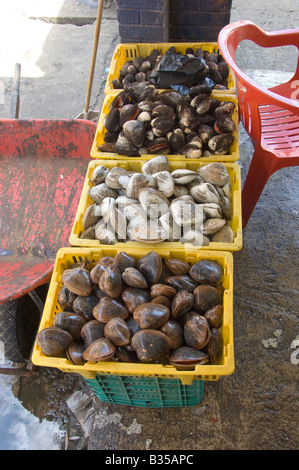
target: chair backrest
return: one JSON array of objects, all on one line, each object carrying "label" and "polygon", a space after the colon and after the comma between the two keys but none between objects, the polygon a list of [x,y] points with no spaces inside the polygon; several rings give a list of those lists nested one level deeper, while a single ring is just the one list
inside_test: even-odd
[{"label": "chair backrest", "polygon": [[[299,115],[299,103],[291,97],[296,95],[295,87],[299,87],[299,58],[295,74],[290,81],[284,84],[284,96],[274,92],[275,88],[268,90],[256,83],[244,74],[236,64],[236,50],[241,41],[245,40],[249,40],[262,47],[273,47],[293,45],[299,49],[299,28],[293,30],[266,32],[261,29],[251,21],[244,20],[227,25],[219,32],[218,41],[219,48],[223,57],[235,74],[236,78],[240,115],[243,125],[254,142],[259,143],[261,134],[260,107],[273,105],[282,109],[286,109],[292,113]],[[280,87],[276,87],[277,91]],[[299,93],[297,95],[299,99]]]}]

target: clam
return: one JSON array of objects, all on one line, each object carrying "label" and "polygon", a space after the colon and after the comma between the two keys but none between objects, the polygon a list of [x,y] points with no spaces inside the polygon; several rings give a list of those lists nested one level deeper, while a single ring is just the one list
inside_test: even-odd
[{"label": "clam", "polygon": [[180,243],[185,244],[190,244],[198,247],[203,246],[207,244],[205,238],[205,237],[202,232],[202,227],[199,227],[199,230],[195,230],[193,229],[189,230],[185,230],[183,236],[179,239]]},{"label": "clam", "polygon": [[155,283],[157,284],[152,285],[150,291],[151,297],[154,298],[162,295],[170,299],[173,299],[175,296],[177,292],[176,293],[176,289],[168,285],[160,283]]},{"label": "clam", "polygon": [[79,238],[82,239],[92,239],[92,240],[96,238],[95,235],[95,226],[97,225],[93,225],[85,230],[81,233]]},{"label": "clam", "polygon": [[141,121],[135,120],[131,120],[124,123],[123,128],[124,136],[136,147],[140,148],[143,144],[145,137],[145,127],[143,122]]},{"label": "clam", "polygon": [[142,172],[146,175],[150,175],[163,171],[169,171],[169,162],[167,158],[163,155],[158,155],[160,156],[155,157],[148,161],[143,164],[142,168]]},{"label": "clam", "polygon": [[140,189],[147,186],[149,182],[149,178],[146,174],[136,173],[131,176],[126,189],[126,196],[129,198],[138,200],[138,194]]},{"label": "clam", "polygon": [[148,215],[152,220],[156,220],[162,215],[168,212],[170,204],[168,199],[162,192],[155,189],[151,187],[144,187],[139,190],[138,196],[141,206]]},{"label": "clam", "polygon": [[198,169],[198,173],[204,181],[210,183],[214,185],[222,186],[226,185],[229,181],[229,175],[225,166],[225,165],[219,162],[212,163],[203,166]]},{"label": "clam", "polygon": [[234,136],[230,134],[220,134],[222,135],[217,135],[212,137],[208,142],[208,146],[211,151],[216,155],[226,154],[228,153],[231,146],[234,141]]},{"label": "clam", "polygon": [[219,115],[214,125],[215,130],[218,134],[222,134],[231,133],[235,131],[235,125],[231,117],[227,114],[222,114],[220,115]]},{"label": "clam", "polygon": [[129,205],[128,205],[123,208],[123,212],[128,222],[128,229],[132,229],[136,226],[140,226],[147,222],[147,215],[139,203],[133,203]]},{"label": "clam", "polygon": [[184,343],[183,331],[180,325],[175,320],[169,319],[161,326],[160,331],[165,334],[167,335],[170,340],[170,348],[172,349],[176,349],[183,345],[183,341]]},{"label": "clam", "polygon": [[106,177],[109,172],[109,169],[103,165],[97,165],[93,170],[90,177],[90,182],[95,185],[96,185],[100,184],[104,182]]},{"label": "clam", "polygon": [[112,101],[110,107],[110,109],[115,108],[120,108],[124,106],[124,105],[128,103],[128,95],[125,91],[121,91]]},{"label": "clam", "polygon": [[212,308],[205,312],[204,316],[208,322],[211,329],[212,328],[218,328],[220,327],[222,323],[223,313],[223,306],[221,305],[216,305],[216,306]]},{"label": "clam", "polygon": [[171,147],[174,151],[174,152],[179,153],[181,149],[185,144],[185,134],[182,128],[176,128],[166,134],[166,137]]},{"label": "clam", "polygon": [[165,263],[167,267],[173,274],[188,274],[190,269],[190,267],[188,263],[180,259],[172,258],[168,258]]},{"label": "clam", "polygon": [[124,214],[115,207],[111,206],[110,206],[104,218],[104,220],[113,230],[113,231],[118,239],[126,239],[126,234],[127,230],[126,223],[126,218]]},{"label": "clam", "polygon": [[172,130],[175,124],[175,120],[173,119],[171,120],[167,118],[159,117],[157,117],[151,120],[151,124],[152,130],[155,136],[160,137],[165,137],[168,132]]},{"label": "clam", "polygon": [[196,109],[197,114],[204,114],[208,112],[210,108],[210,100],[208,95],[204,94],[199,94],[193,98],[190,104],[190,105]]},{"label": "clam", "polygon": [[151,300],[151,303],[163,305],[169,309],[170,311],[171,307],[171,300],[165,296],[164,295],[160,295]]},{"label": "clam", "polygon": [[170,349],[171,342],[167,335],[166,335],[160,331],[151,329],[143,329],[138,332],[132,337],[131,343],[136,353],[139,360],[143,363],[151,363],[160,359],[168,353]]},{"label": "clam", "polygon": [[182,346],[173,351],[169,359],[170,364],[181,370],[191,370],[195,368],[193,366],[206,364],[209,360],[208,354],[202,351],[198,350],[188,346]]},{"label": "clam", "polygon": [[118,266],[113,263],[106,268],[103,274],[100,279],[99,284],[100,289],[111,297],[116,299],[120,294],[122,290],[122,279],[121,272]]},{"label": "clam", "polygon": [[134,318],[140,326],[140,328],[144,329],[146,328],[155,329],[160,327],[169,319],[170,315],[170,310],[163,305],[152,303],[146,303],[139,306],[134,310],[133,315]]},{"label": "clam", "polygon": [[201,157],[202,155],[202,143],[198,141],[193,141],[189,143],[188,143],[181,149],[182,153],[183,154],[188,158],[193,159],[197,159]]},{"label": "clam", "polygon": [[136,269],[132,267],[128,267],[123,271],[122,276],[123,281],[129,286],[139,288],[147,288],[147,282],[143,275]]},{"label": "clam", "polygon": [[93,319],[93,310],[94,306],[98,303],[98,299],[96,295],[92,294],[88,296],[77,296],[73,303],[73,308],[74,312],[80,315],[87,321],[89,321]]},{"label": "clam", "polygon": [[137,118],[137,120],[141,121],[144,125],[145,129],[149,129],[150,127],[151,122],[152,118],[150,113],[146,111],[143,111],[142,113],[141,111]]},{"label": "clam", "polygon": [[198,283],[203,284],[208,283],[217,286],[221,282],[223,275],[224,271],[222,266],[216,261],[212,260],[206,260],[201,260],[197,262],[192,266],[190,270],[190,274]]},{"label": "clam", "polygon": [[126,321],[127,325],[129,328],[131,335],[131,337],[140,330],[140,326],[136,320],[135,320],[133,316],[130,316]]},{"label": "clam", "polygon": [[159,100],[164,104],[171,106],[175,108],[182,98],[180,94],[178,92],[172,91],[166,91],[159,94]]},{"label": "clam", "polygon": [[207,143],[211,138],[214,134],[214,128],[208,125],[202,124],[198,127],[197,132],[198,136],[200,137],[203,143]]},{"label": "clam", "polygon": [[223,351],[223,339],[220,330],[216,329],[217,328],[212,328],[211,330],[210,339],[206,347],[206,350],[209,355],[210,360],[211,364],[220,364],[221,362],[222,355]]},{"label": "clam", "polygon": [[90,277],[93,283],[98,284],[100,279],[100,278],[108,265],[113,263],[113,258],[109,257],[104,257],[108,259],[100,259],[91,270],[90,273]]},{"label": "clam", "polygon": [[135,268],[136,266],[136,261],[134,257],[124,252],[120,252],[116,254],[114,258],[114,265],[116,265],[122,274],[124,272],[126,268]]},{"label": "clam", "polygon": [[121,131],[116,142],[114,145],[114,149],[112,150],[111,151],[121,155],[134,156],[139,156],[139,148],[134,145]]},{"label": "clam", "polygon": [[83,216],[82,223],[84,231],[85,230],[86,230],[90,227],[94,226],[100,219],[102,215],[102,211],[100,206],[95,203],[94,203],[87,208]]},{"label": "clam", "polygon": [[177,199],[171,203],[170,208],[171,212],[173,216],[174,220],[178,225],[190,228],[192,224],[196,224],[200,227],[204,219],[204,215],[203,212],[202,207],[191,201],[187,201],[182,199]]},{"label": "clam", "polygon": [[152,115],[155,119],[156,117],[163,118],[170,120],[174,120],[176,116],[175,112],[173,107],[168,105],[162,104],[161,104],[157,106],[152,110]]},{"label": "clam", "polygon": [[178,291],[181,290],[186,290],[190,293],[193,293],[194,289],[198,286],[197,282],[190,276],[185,274],[180,274],[178,275],[169,276],[164,279],[164,283],[173,287]]},{"label": "clam", "polygon": [[203,206],[203,211],[207,218],[222,218],[222,212],[220,207],[219,204],[213,203],[204,203]]},{"label": "clam", "polygon": [[60,328],[66,331],[71,334],[73,340],[78,340],[81,336],[80,332],[82,328],[86,322],[85,318],[78,313],[72,312],[63,311],[58,313],[55,315],[52,323],[54,327]]},{"label": "clam", "polygon": [[120,110],[119,115],[119,122],[121,127],[123,126],[126,121],[138,119],[137,118],[140,113],[140,109],[137,106],[136,104],[130,104],[132,103],[124,105]]},{"label": "clam", "polygon": [[199,313],[203,314],[210,309],[217,305],[222,304],[223,300],[222,299],[222,293],[215,287],[209,284],[201,284],[195,288],[193,292],[194,298],[194,309]]},{"label": "clam", "polygon": [[90,278],[89,271],[84,268],[77,267],[79,268],[67,269],[62,273],[62,282],[65,287],[70,291],[77,295],[86,296],[90,295],[91,291],[91,282]]},{"label": "clam", "polygon": [[224,217],[225,217],[226,220],[231,220],[232,218],[232,206],[230,200],[225,196],[221,196],[220,199],[220,207]]},{"label": "clam", "polygon": [[69,361],[73,364],[76,365],[84,365],[86,361],[83,357],[83,353],[85,349],[85,344],[81,341],[74,341],[76,342],[71,343],[67,349],[66,350],[66,356]]},{"label": "clam", "polygon": [[172,302],[171,313],[172,318],[175,319],[183,315],[192,309],[194,303],[194,299],[193,294],[185,290],[180,290],[182,291],[177,292]]},{"label": "clam", "polygon": [[208,344],[210,337],[210,330],[209,325],[206,319],[202,316],[192,315],[186,322],[184,326],[184,336],[186,344],[189,346],[199,350],[203,348]]},{"label": "clam", "polygon": [[67,348],[73,341],[71,334],[64,330],[60,328],[54,327],[49,327],[42,330],[38,333],[36,341],[38,345],[41,349],[42,354],[48,356],[57,357],[64,353]]},{"label": "clam", "polygon": [[86,323],[83,326],[81,330],[81,336],[84,342],[86,348],[97,339],[104,337],[104,329],[105,323],[103,323],[95,319],[92,320]]},{"label": "clam", "polygon": [[209,183],[202,182],[191,187],[190,192],[191,195],[197,203],[214,203],[218,204],[220,203],[220,199],[218,194],[214,186]]},{"label": "clam", "polygon": [[59,291],[58,296],[58,303],[62,309],[63,310],[73,309],[72,308],[73,303],[77,296],[77,295],[70,291],[64,286],[62,286]]},{"label": "clam", "polygon": [[103,219],[101,219],[95,226],[95,238],[99,240],[102,244],[113,245],[118,241],[115,235],[116,235],[115,232],[112,227],[107,225]]},{"label": "clam", "polygon": [[189,183],[193,181],[198,175],[196,172],[188,169],[177,169],[172,172],[171,175],[176,185],[184,185]]},{"label": "clam", "polygon": [[150,154],[154,154],[161,153],[165,154],[165,155],[170,153],[170,147],[168,142],[166,138],[164,137],[159,137],[155,139],[147,145],[147,152]]},{"label": "clam", "polygon": [[112,108],[105,117],[104,120],[104,127],[110,132],[116,132],[120,130],[121,129],[119,117],[119,109],[117,108]]},{"label": "clam", "polygon": [[210,218],[205,221],[203,225],[203,229],[202,230],[204,235],[211,235],[215,233],[219,230],[225,225],[226,221],[225,219],[219,218]]},{"label": "clam", "polygon": [[94,306],[93,313],[95,319],[102,323],[107,323],[110,319],[115,317],[119,317],[124,319],[127,318],[129,313],[127,307],[120,301],[116,299],[109,297],[103,297],[95,307]]},{"label": "clam", "polygon": [[167,171],[162,171],[155,173],[153,176],[154,180],[156,183],[157,190],[161,192],[168,198],[172,196],[174,191],[174,181],[171,174]]},{"label": "clam", "polygon": [[109,339],[105,338],[99,338],[89,345],[83,353],[83,358],[87,361],[93,362],[104,361],[110,360],[113,356],[115,352],[115,347]]},{"label": "clam", "polygon": [[137,262],[137,268],[143,275],[147,281],[148,285],[151,286],[157,283],[161,275],[162,271],[162,260],[159,254],[152,251],[140,258]]},{"label": "clam", "polygon": [[113,167],[109,172],[106,177],[105,180],[106,185],[111,188],[114,189],[120,189],[120,187],[118,181],[119,176],[123,174],[126,174],[127,172],[124,168],[118,167]]},{"label": "clam", "polygon": [[224,225],[223,227],[210,237],[212,242],[221,243],[233,243],[234,241],[234,233],[232,229],[228,225]]},{"label": "clam", "polygon": [[115,354],[120,362],[130,363],[134,363],[138,362],[138,359],[136,354],[135,351],[128,350],[126,346],[116,346],[115,349]]},{"label": "clam", "polygon": [[117,318],[113,318],[106,323],[104,329],[104,333],[105,337],[109,339],[115,346],[123,346],[131,342],[131,333],[129,328],[127,324],[124,319],[116,317]]},{"label": "clam", "polygon": [[88,190],[88,194],[91,199],[100,205],[104,198],[109,197],[116,199],[118,196],[118,194],[116,190],[108,187],[104,182],[100,184],[92,187]]},{"label": "clam", "polygon": [[132,314],[135,309],[136,308],[140,305],[151,301],[151,297],[149,291],[143,289],[128,287],[122,291],[121,296],[123,302],[130,313]]},{"label": "clam", "polygon": [[102,217],[105,221],[105,223],[109,223],[108,222],[105,218],[110,208],[112,208],[116,206],[116,199],[109,197],[105,197],[107,198],[104,198],[100,206],[101,210]]},{"label": "clam", "polygon": [[159,218],[159,222],[165,233],[165,237],[169,240],[170,240],[174,241],[179,239],[181,235],[181,227],[174,221],[173,216],[171,212],[168,212]]},{"label": "clam", "polygon": [[187,187],[184,185],[175,184],[174,187],[174,191],[173,195],[175,198],[180,197],[185,195],[189,195],[189,191]]},{"label": "clam", "polygon": [[150,243],[150,244],[162,242],[167,239],[167,235],[165,231],[157,221],[153,220],[143,222],[140,226],[139,224],[128,225],[128,234],[130,239],[138,242],[145,243]]}]

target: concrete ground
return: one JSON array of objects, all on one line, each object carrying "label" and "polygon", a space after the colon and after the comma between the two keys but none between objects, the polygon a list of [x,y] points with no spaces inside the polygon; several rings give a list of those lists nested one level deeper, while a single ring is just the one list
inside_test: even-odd
[{"label": "concrete ground", "polygon": [[[99,401],[78,374],[66,374],[54,369],[40,369],[35,376],[12,380],[6,376],[1,376],[1,390],[10,389],[4,394],[5,419],[0,421],[0,448],[15,449],[17,432],[25,436],[23,448],[39,448],[36,435],[47,436],[44,448],[65,448],[79,448],[110,450],[210,450],[214,449],[253,450],[296,450],[299,444],[298,414],[299,410],[298,381],[299,348],[298,301],[298,167],[281,170],[271,177],[243,234],[243,250],[234,254],[234,342],[236,367],[233,375],[221,378],[218,382],[205,382],[203,401],[198,406],[183,408],[151,409],[109,404]],[[0,67],[0,79],[4,85],[5,99],[0,102],[0,118],[9,118],[9,105],[14,64],[19,61],[22,66],[20,118],[73,118],[83,111],[93,39],[96,2],[79,0],[54,0],[47,7],[34,0],[25,0],[21,3],[12,0],[2,9],[0,30],[1,44]],[[290,77],[295,68],[297,55],[293,48],[271,51],[262,51],[245,44],[238,52],[239,65],[257,81],[269,86]],[[250,19],[267,31],[298,27],[299,9],[295,2],[272,0],[266,2],[233,0],[231,20]],[[115,8],[114,4],[104,11],[91,102],[91,108],[100,109],[107,72],[114,48],[119,40]],[[253,151],[252,145],[240,125],[240,163],[244,182]],[[16,399],[33,420],[38,417],[39,423],[15,415]],[[78,402],[85,406],[80,414],[76,414]],[[11,390],[15,398],[11,402],[6,398]],[[7,433],[7,422],[12,430]],[[81,439],[76,438],[81,431]]]}]

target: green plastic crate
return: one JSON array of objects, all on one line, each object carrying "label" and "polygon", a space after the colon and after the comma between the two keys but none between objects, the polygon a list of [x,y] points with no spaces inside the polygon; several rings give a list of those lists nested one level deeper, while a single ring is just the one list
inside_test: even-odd
[{"label": "green plastic crate", "polygon": [[87,383],[99,400],[110,403],[152,408],[177,407],[197,406],[202,400],[203,394],[204,381],[194,380],[192,385],[183,385],[180,379],[170,379],[146,377],[123,376],[109,375],[97,375],[95,379],[85,379]]}]

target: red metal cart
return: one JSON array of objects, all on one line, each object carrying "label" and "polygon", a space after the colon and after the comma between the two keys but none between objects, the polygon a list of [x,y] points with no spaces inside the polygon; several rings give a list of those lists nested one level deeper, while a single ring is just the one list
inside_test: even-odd
[{"label": "red metal cart", "polygon": [[16,301],[29,292],[38,304],[38,298],[33,297],[34,290],[50,280],[56,253],[60,247],[68,246],[68,240],[74,219],[90,157],[90,152],[96,128],[96,122],[84,120],[28,120],[6,119],[0,121],[0,307],[2,311],[0,317],[0,334],[5,335],[5,341],[9,340],[10,327],[14,328],[12,314],[16,309]]}]

